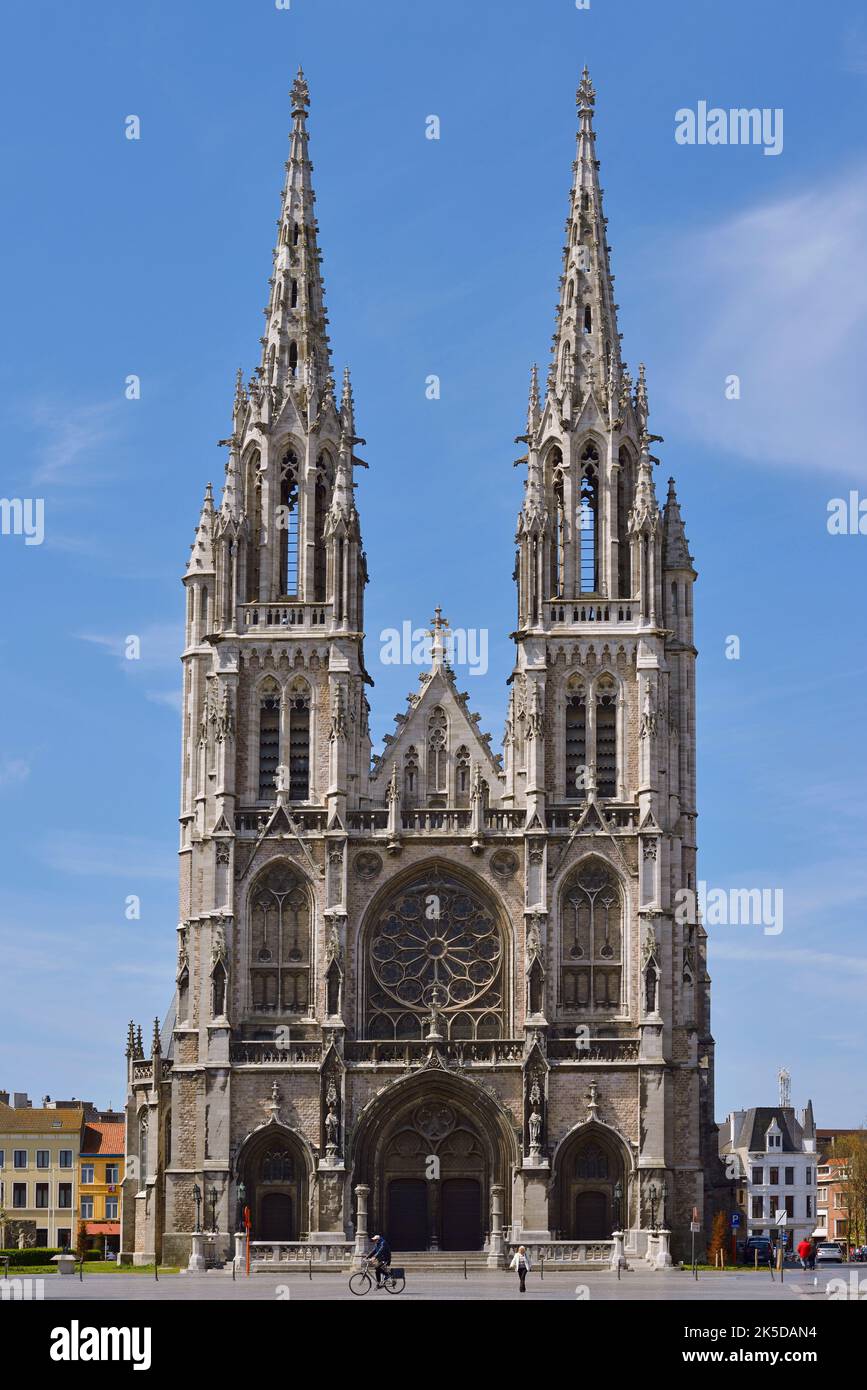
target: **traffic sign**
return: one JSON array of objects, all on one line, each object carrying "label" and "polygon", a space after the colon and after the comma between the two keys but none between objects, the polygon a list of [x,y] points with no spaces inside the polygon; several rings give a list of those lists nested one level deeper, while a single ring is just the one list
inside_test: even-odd
[{"label": "traffic sign", "polygon": [[780,1208],[775,1213],[775,1222],[778,1226],[783,1227],[787,1225],[787,1213],[785,1208]]},{"label": "traffic sign", "polygon": [[739,1226],[741,1222],[741,1218],[739,1213],[735,1212],[731,1214],[731,1225],[734,1229]]}]

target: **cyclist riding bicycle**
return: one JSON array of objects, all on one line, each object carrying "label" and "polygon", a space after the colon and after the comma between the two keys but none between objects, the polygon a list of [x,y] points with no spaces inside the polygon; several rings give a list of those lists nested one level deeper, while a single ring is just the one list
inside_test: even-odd
[{"label": "cyclist riding bicycle", "polygon": [[374,1243],[369,1258],[373,1261],[377,1288],[381,1288],[383,1284],[384,1271],[391,1265],[391,1249],[385,1237],[380,1234],[374,1234],[371,1238]]}]

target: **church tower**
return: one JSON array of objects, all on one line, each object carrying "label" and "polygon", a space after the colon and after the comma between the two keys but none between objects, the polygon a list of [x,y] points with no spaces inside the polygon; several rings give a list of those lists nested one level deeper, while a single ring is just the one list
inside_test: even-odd
[{"label": "church tower", "polygon": [[380,755],[371,760],[362,629],[366,566],[355,499],[358,436],[348,371],[336,401],[306,131],[308,88],[300,71],[292,89],[292,128],[259,366],[246,387],[238,374],[220,503],[208,485],[186,573],[178,951],[174,1006],[146,1056],[141,1030],[130,1024],[123,1249],[138,1260],[202,1261],[205,1229],[216,1258],[242,1248],[249,1218],[252,1264],[348,1264],[365,1251],[370,1230],[385,1230],[395,1251],[472,1251],[483,1265],[500,1266],[520,1239],[553,1263],[574,1267],[642,1258],[661,1266],[686,1248],[693,1206],[706,1209],[716,1150],[711,1136],[713,1074],[704,932],[695,915],[695,655],[692,626],[694,570],[672,481],[660,511],[644,367],[634,383],[622,359],[593,131],[594,93],[586,69],[577,93],[579,125],[551,365],[543,387],[533,367],[522,459],[526,474],[516,536],[517,625],[503,754],[495,754],[456,679],[453,634],[438,607],[431,622],[429,661]]}]

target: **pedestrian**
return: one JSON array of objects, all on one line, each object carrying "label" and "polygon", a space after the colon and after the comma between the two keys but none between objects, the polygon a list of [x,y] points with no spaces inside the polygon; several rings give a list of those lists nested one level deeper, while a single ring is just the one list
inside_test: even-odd
[{"label": "pedestrian", "polygon": [[816,1265],[817,1243],[814,1239],[810,1239],[810,1251],[808,1257],[807,1267],[811,1270],[815,1270]]},{"label": "pedestrian", "polygon": [[519,1284],[519,1291],[522,1293],[526,1291],[526,1287],[525,1283],[527,1274],[531,1268],[530,1261],[524,1245],[520,1245],[517,1250],[510,1263],[510,1268],[516,1270],[518,1274]]},{"label": "pedestrian", "polygon": [[809,1267],[809,1262],[812,1245],[810,1239],[804,1236],[798,1244],[797,1249],[797,1253],[800,1259],[802,1269],[806,1271]]}]

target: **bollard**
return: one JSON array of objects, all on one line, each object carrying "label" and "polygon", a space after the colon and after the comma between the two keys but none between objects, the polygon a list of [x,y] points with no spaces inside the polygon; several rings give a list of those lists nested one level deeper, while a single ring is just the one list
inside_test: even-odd
[{"label": "bollard", "polygon": [[540,1256],[540,1280],[543,1281],[544,1279],[544,1256]]},{"label": "bollard", "polygon": [[159,1282],[158,1281],[158,1261],[155,1257],[155,1271],[154,1269],[155,1277],[155,1281]]},{"label": "bollard", "polygon": [[464,1263],[464,1275],[465,1281],[467,1278],[467,1262],[465,1258]]},{"label": "bollard", "polygon": [[312,1258],[310,1258],[308,1262],[308,1272],[309,1280],[312,1281]]},{"label": "bollard", "polygon": [[232,1271],[232,1277],[234,1283],[236,1276],[235,1273],[235,1263],[234,1258],[231,1263]]}]

